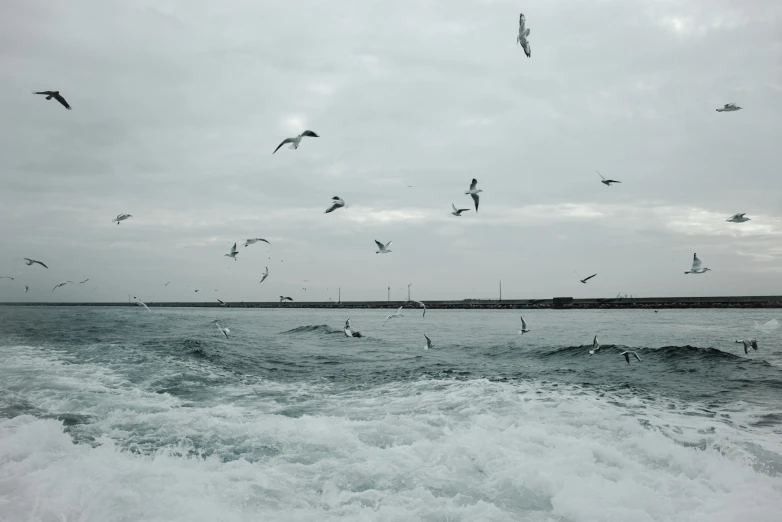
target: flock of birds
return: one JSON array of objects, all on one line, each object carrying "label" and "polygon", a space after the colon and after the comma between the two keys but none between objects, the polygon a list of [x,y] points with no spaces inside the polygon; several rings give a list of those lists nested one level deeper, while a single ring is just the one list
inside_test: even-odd
[{"label": "flock of birds", "polygon": [[[519,31],[516,39],[527,57],[531,58],[531,48],[529,40],[530,29],[526,25],[526,17],[522,12],[519,19]],[[287,143],[292,151],[298,149],[304,137],[319,138],[318,134],[310,130],[304,130],[300,135],[284,139],[274,150],[273,155]],[[69,110],[73,109],[59,91],[40,91],[33,94],[45,96],[46,100],[55,100]],[[481,190],[477,188],[478,180],[473,178],[465,194],[471,197],[477,214],[479,207]],[[704,267],[700,258],[695,252],[690,270],[683,272],[687,274],[704,274],[712,269]],[[347,206],[346,201],[335,195],[325,213],[328,214]],[[391,241],[384,243],[375,239],[376,254],[388,254],[392,252],[390,248]],[[745,213],[736,213],[725,221],[732,223],[743,223],[750,220]],[[361,333],[352,329],[349,318],[345,323],[344,332],[347,337],[362,337]],[[751,348],[757,351],[757,340],[737,340],[736,343],[743,343],[745,354]],[[734,112],[743,109],[734,103],[729,103],[715,110],[719,112]],[[223,255],[236,261],[240,252],[234,242],[229,252]],[[609,187],[622,181],[607,179],[597,170],[601,183]],[[111,221],[118,224],[134,216],[128,213],[121,213]],[[451,215],[459,217],[470,208],[457,208],[453,202]],[[261,241],[270,244],[268,240],[262,238],[245,239],[244,248]],[[40,261],[28,258],[23,258],[28,267],[37,264],[47,269],[47,265]],[[403,316],[401,306],[397,311],[389,315],[383,324],[392,319]],[[635,352],[627,351],[621,353],[629,364],[631,354],[640,362],[640,358]],[[596,335],[589,355],[594,355],[600,348]],[[582,285],[598,275],[596,273],[583,278],[576,272]],[[228,339],[230,330],[216,323],[220,332]],[[522,316],[520,334],[530,332]],[[52,292],[68,284],[75,284],[69,280],[58,284],[53,288]],[[425,350],[433,347],[432,340],[424,334],[426,341]],[[269,270],[266,266],[260,282],[264,282],[269,276]],[[280,302],[293,301],[292,297],[280,295]],[[136,304],[149,310],[146,304],[136,297]],[[423,302],[411,301],[424,308],[424,317],[427,311]],[[228,306],[224,302],[218,299],[221,306]],[[0,279],[5,278],[15,280],[10,276],[2,276]],[[29,292],[29,286],[25,285],[25,293]],[[90,279],[79,282],[84,285]],[[196,292],[200,290],[189,287]]]}]

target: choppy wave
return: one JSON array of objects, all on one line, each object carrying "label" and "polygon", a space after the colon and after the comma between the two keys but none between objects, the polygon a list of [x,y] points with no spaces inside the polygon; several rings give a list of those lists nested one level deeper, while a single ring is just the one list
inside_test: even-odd
[{"label": "choppy wave", "polygon": [[342,330],[335,329],[327,325],[324,324],[320,325],[308,325],[302,326],[288,330],[281,333],[284,334],[296,334],[307,333],[328,334],[332,334],[343,333]]}]

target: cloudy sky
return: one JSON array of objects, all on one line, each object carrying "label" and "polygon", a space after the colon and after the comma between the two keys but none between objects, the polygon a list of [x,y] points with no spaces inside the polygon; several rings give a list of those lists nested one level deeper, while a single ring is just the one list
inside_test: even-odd
[{"label": "cloudy sky", "polygon": [[[129,292],[146,300],[272,300],[282,293],[298,300],[337,300],[366,300],[405,297],[410,283],[414,299],[494,298],[501,278],[504,298],[590,297],[782,294],[782,3],[777,0],[500,1],[484,0],[301,0],[285,2],[178,0],[5,1],[0,5],[0,277],[0,301],[125,300]],[[464,194],[474,176],[483,190],[480,211],[450,216],[451,203],[470,209],[472,200]],[[319,133],[296,150],[271,153],[282,139],[306,129]],[[526,14],[533,53],[529,60],[515,43],[520,10]],[[262,236],[272,242],[243,248],[236,262],[224,256],[232,242]],[[74,108],[70,111],[31,92],[59,89]],[[695,251],[713,271],[704,276],[684,276]],[[335,194],[345,199],[350,207],[323,215]],[[747,212],[753,221],[739,225],[724,222],[734,212]],[[393,241],[390,255],[376,255],[374,240]],[[746,110],[725,114],[714,109],[734,101]],[[609,188],[601,184],[595,170],[623,183]],[[50,291],[57,282],[88,279],[88,283]],[[23,256],[43,260],[50,268],[24,266]],[[123,211],[135,216],[118,226],[110,221]],[[574,275],[600,274],[586,286]],[[270,279],[258,283],[266,265]]]}]

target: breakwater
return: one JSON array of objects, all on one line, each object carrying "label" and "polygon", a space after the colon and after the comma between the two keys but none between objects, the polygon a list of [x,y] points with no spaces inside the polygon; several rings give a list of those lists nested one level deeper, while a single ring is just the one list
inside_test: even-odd
[{"label": "breakwater", "polygon": [[[722,297],[661,297],[639,298],[595,298],[577,299],[570,297],[560,297],[541,299],[478,300],[474,299],[439,301],[424,301],[428,309],[620,309],[723,308],[782,308],[782,296],[724,296]],[[226,302],[227,306],[234,308],[376,308],[418,307],[415,303],[406,301],[383,301],[305,302],[287,301],[282,303],[274,302]],[[121,302],[40,303],[22,302],[7,302],[0,305],[11,306],[135,306],[135,303]],[[148,307],[202,307],[217,308],[223,306],[216,302],[147,302]]]}]

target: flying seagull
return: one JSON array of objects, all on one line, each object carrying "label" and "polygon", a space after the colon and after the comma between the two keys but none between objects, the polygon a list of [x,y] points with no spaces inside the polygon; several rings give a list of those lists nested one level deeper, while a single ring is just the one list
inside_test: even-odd
[{"label": "flying seagull", "polygon": [[234,243],[229,254],[224,254],[224,256],[230,257],[236,261],[236,257],[239,253],[237,249],[236,243]]},{"label": "flying seagull", "polygon": [[590,354],[588,355],[593,355],[600,349],[600,345],[597,337],[595,334],[593,341],[592,349],[588,352]]},{"label": "flying seagull", "polygon": [[738,213],[733,215],[725,221],[728,221],[726,222],[738,223],[742,223],[750,220],[750,218],[746,217],[745,218],[745,213]]},{"label": "flying seagull", "polygon": [[79,284],[83,284],[89,281],[89,277],[88,279],[84,279],[86,280],[80,282]]},{"label": "flying seagull", "polygon": [[391,243],[391,241],[390,241],[384,245],[384,244],[376,240],[375,239],[376,246],[377,244],[378,249],[375,254],[386,254],[392,252],[392,251],[388,249],[388,248]]},{"label": "flying seagull", "polygon": [[25,292],[26,294],[29,290],[29,288],[26,284],[25,286]]},{"label": "flying seagull", "polygon": [[521,316],[522,329],[518,333],[523,335],[523,334],[528,332],[531,330],[527,329],[527,325],[523,318],[523,316]]},{"label": "flying seagull", "polygon": [[294,300],[290,297],[280,296],[279,297],[280,302],[287,301],[292,301]]},{"label": "flying seagull", "polygon": [[739,107],[734,103],[726,103],[723,108],[717,108],[716,111],[719,112],[732,112],[737,111],[742,109],[743,108]]},{"label": "flying seagull", "polygon": [[605,185],[610,187],[612,183],[621,183],[620,181],[609,179],[604,178],[602,175],[599,171],[596,171],[599,175],[601,178],[601,182]]},{"label": "flying seagull", "polygon": [[525,27],[525,22],[526,20],[524,15],[520,13],[519,26],[519,33],[517,38],[517,42],[521,45],[526,55],[529,59],[531,56],[531,49],[527,37],[530,33],[530,29]]},{"label": "flying seagull", "polygon": [[63,105],[66,109],[71,110],[70,106],[61,94],[57,91],[43,91],[39,92],[35,92],[34,94],[41,95],[45,95],[47,100],[51,100],[53,98]]},{"label": "flying seagull", "polygon": [[465,192],[465,194],[470,194],[474,202],[476,212],[478,212],[479,200],[478,192],[479,194],[483,190],[476,190],[477,183],[477,179],[473,179],[471,183],[469,191]]},{"label": "flying seagull", "polygon": [[580,282],[583,284],[587,284],[588,280],[589,280],[599,274],[596,273],[587,277],[583,279],[581,279],[579,274],[578,273],[574,271],[579,278]]},{"label": "flying seagull", "polygon": [[457,217],[461,217],[461,213],[467,211],[471,210],[469,209],[457,209],[453,203],[452,204],[452,209],[453,207],[452,215],[453,215]]},{"label": "flying seagull", "polygon": [[423,308],[423,312],[422,317],[425,317],[426,309],[426,307],[424,303],[420,301],[412,300],[410,301],[419,305],[419,306]]},{"label": "flying seagull", "polygon": [[246,239],[244,246],[245,247],[260,241],[269,244],[271,243],[267,240],[262,238],[252,238],[250,239]]},{"label": "flying seagull", "polygon": [[219,302],[221,307],[227,307],[228,305],[224,302],[218,298],[217,301]]},{"label": "flying seagull", "polygon": [[350,317],[346,322],[343,331],[347,337],[354,337],[358,338],[363,337],[361,333],[357,331],[353,331],[351,328],[350,321]]},{"label": "flying seagull", "polygon": [[226,339],[228,339],[230,331],[228,328],[224,328],[218,323],[220,322],[215,322],[216,325],[219,331],[224,335]]},{"label": "flying seagull", "polygon": [[55,286],[52,291],[53,292],[58,288],[64,286],[69,283],[72,284],[72,281],[68,281],[61,283]]},{"label": "flying seagull", "polygon": [[404,316],[401,312],[401,311],[403,307],[401,305],[395,312],[387,316],[386,320],[384,321],[383,326],[385,325],[388,320],[397,317],[404,317]]},{"label": "flying seagull", "polygon": [[694,253],[693,258],[692,267],[690,271],[683,272],[686,274],[702,274],[712,269],[706,268],[702,268],[702,261],[698,258],[697,253]]},{"label": "flying seagull", "polygon": [[628,364],[630,363],[630,354],[631,354],[640,362],[642,361],[641,360],[637,353],[633,351],[624,351],[619,355],[623,355],[625,359]]},{"label": "flying seagull", "polygon": [[332,202],[331,206],[327,209],[326,209],[324,213],[328,213],[332,212],[337,209],[341,208],[345,206],[345,202],[340,197],[336,196],[335,196],[333,197],[332,198]]},{"label": "flying seagull", "polygon": [[424,346],[424,350],[427,350],[434,347],[434,346],[430,338],[425,334],[424,335],[426,341],[426,345]]},{"label": "flying seagull", "polygon": [[123,221],[133,216],[129,214],[122,213],[117,216],[112,222],[116,222],[119,225],[121,221]]},{"label": "flying seagull", "polygon": [[743,345],[745,354],[749,354],[748,353],[750,347],[755,350],[759,349],[758,348],[757,341],[753,339],[749,340],[736,340],[735,343],[742,343]]},{"label": "flying seagull", "polygon": [[30,266],[34,264],[38,264],[48,269],[48,266],[42,262],[28,258],[24,258],[26,265]]},{"label": "flying seagull", "polygon": [[258,283],[261,283],[267,278],[269,274],[268,267],[265,267],[265,271],[262,275],[262,278],[260,282]]},{"label": "flying seagull", "polygon": [[15,280],[15,277],[7,276],[0,276],[0,279],[6,278],[12,280],[12,281]]},{"label": "flying seagull", "polygon": [[167,282],[164,286],[165,287],[167,287],[170,283],[171,282]]},{"label": "flying seagull", "polygon": [[199,292],[199,289],[196,289],[188,285],[187,286],[187,287],[193,290],[194,290],[195,293]]},{"label": "flying seagull", "polygon": [[137,298],[136,299],[136,305],[139,306],[143,306],[147,311],[151,312],[151,311],[147,305],[142,301]]},{"label": "flying seagull", "polygon": [[277,152],[283,145],[287,143],[291,143],[290,149],[297,149],[300,143],[302,138],[306,136],[309,137],[319,137],[314,131],[306,130],[300,134],[296,137],[292,138],[287,138],[281,142],[278,146],[274,151],[273,154]]}]

